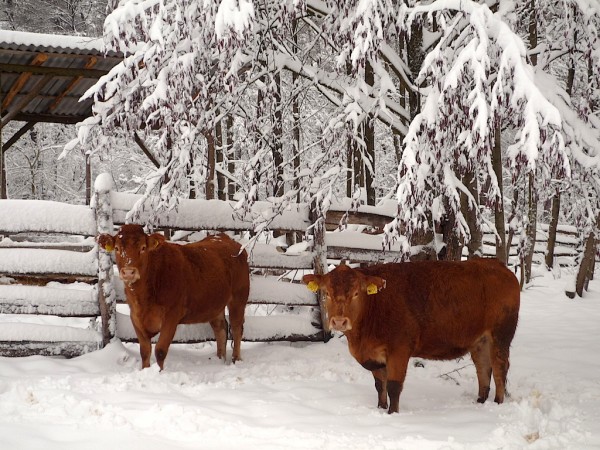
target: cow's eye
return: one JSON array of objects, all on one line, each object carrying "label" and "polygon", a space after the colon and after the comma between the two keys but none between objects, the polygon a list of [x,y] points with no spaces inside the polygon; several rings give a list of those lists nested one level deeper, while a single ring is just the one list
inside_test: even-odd
[{"label": "cow's eye", "polygon": [[146,245],[142,245],[140,250],[142,251],[140,252],[145,252],[146,250]]},{"label": "cow's eye", "polygon": [[114,248],[115,252],[120,252],[120,248],[119,246],[115,246]]}]

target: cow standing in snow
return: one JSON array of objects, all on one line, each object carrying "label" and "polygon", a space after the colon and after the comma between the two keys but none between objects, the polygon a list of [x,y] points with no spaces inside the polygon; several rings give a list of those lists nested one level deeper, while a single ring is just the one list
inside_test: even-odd
[{"label": "cow standing in snow", "polygon": [[520,286],[513,273],[496,259],[474,259],[466,262],[428,261],[378,265],[355,270],[343,264],[326,275],[304,275],[303,280],[313,292],[321,290],[326,298],[326,306],[330,329],[341,331],[346,335],[350,352],[361,365],[372,372],[378,396],[378,408],[387,408],[389,395],[389,413],[399,412],[399,397],[402,390],[410,357],[438,360],[451,360],[470,353],[476,368],[479,386],[478,401],[482,403],[488,398],[492,373],[496,387],[495,402],[502,403],[505,396],[505,387],[509,363],[509,350],[517,325],[520,302]]},{"label": "cow standing in snow", "polygon": [[104,234],[97,236],[98,243],[106,251],[114,251],[120,277],[125,285],[125,292],[131,313],[131,319],[139,342],[143,368],[150,367],[151,338],[160,332],[155,351],[156,360],[161,370],[178,324],[186,324],[208,322],[214,331],[217,344],[217,354],[219,358],[226,358],[227,325],[224,307],[228,307],[233,339],[233,362],[241,359],[240,347],[243,332],[244,316],[249,293],[249,269],[246,250],[240,252],[240,245],[224,234],[210,236],[199,242],[182,245],[167,242],[161,234],[145,234],[141,225],[128,224],[121,227],[115,236]]}]

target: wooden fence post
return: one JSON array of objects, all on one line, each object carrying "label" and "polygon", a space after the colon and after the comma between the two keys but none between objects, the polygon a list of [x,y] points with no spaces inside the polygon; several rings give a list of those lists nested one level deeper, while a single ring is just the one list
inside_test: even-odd
[{"label": "wooden fence post", "polygon": [[[101,322],[103,346],[107,345],[116,334],[116,298],[113,280],[113,263],[110,254],[98,246],[98,295],[99,307],[101,315]],[[97,176],[94,186],[94,206],[95,210],[98,234],[105,233],[113,234],[113,217],[110,193],[114,189],[114,185],[111,174],[104,173]]]},{"label": "wooden fence post", "polygon": [[[312,203],[310,213],[310,220],[312,223],[313,245],[314,258],[313,261],[313,270],[315,274],[321,275],[327,273],[327,248],[325,242],[325,221],[323,217],[319,217],[315,203]],[[331,337],[325,302],[322,294],[319,290],[316,294],[320,310],[321,320],[323,331],[324,342],[327,342]]]}]

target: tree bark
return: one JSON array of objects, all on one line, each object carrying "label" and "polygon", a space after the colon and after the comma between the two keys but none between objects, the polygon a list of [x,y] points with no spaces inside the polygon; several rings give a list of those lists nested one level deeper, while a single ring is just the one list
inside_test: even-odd
[{"label": "tree bark", "polygon": [[473,170],[468,170],[463,177],[463,183],[467,188],[477,203],[476,207],[469,203],[467,196],[463,193],[461,193],[461,208],[468,224],[471,236],[469,241],[466,245],[468,253],[467,259],[470,259],[474,257],[481,256],[482,252],[482,248],[483,234],[478,219],[478,213],[479,199],[477,186],[478,182]]},{"label": "tree bark", "polygon": [[207,176],[205,188],[205,195],[206,199],[215,199],[215,185],[214,181],[215,173],[215,137],[213,132],[209,132],[205,135],[207,142]]},{"label": "tree bark", "polygon": [[528,223],[526,232],[528,243],[526,248],[526,252],[524,256],[524,261],[525,283],[530,283],[532,274],[532,267],[533,257],[535,250],[537,222],[537,214],[538,200],[535,188],[535,174],[533,171],[529,173],[528,188]]},{"label": "tree bark", "polygon": [[[535,250],[537,221],[538,198],[535,189],[535,170],[529,173],[528,186],[528,223],[526,233],[528,242],[525,249],[524,262],[525,283],[531,282],[532,263]],[[532,50],[536,48],[538,44],[538,38],[537,15],[536,0],[530,0],[529,5],[529,49]],[[533,53],[530,56],[531,65],[537,66],[537,54]]]},{"label": "tree bark", "polygon": [[554,262],[554,256],[559,217],[560,207],[560,192],[557,188],[555,194],[552,198],[551,220],[549,225],[547,246],[545,258],[545,264],[548,269],[552,269]]},{"label": "tree bark", "polygon": [[216,171],[217,181],[217,196],[219,200],[226,200],[226,178],[222,171],[224,171],[224,158],[223,133],[221,121],[220,119],[216,124],[215,129],[215,145],[216,167],[218,166],[219,170]]},{"label": "tree bark", "polygon": [[502,158],[501,139],[501,124],[499,118],[495,128],[494,145],[492,156],[492,163],[494,172],[496,176],[500,192],[500,197],[496,202],[494,211],[495,225],[498,235],[496,238],[496,258],[505,264],[507,264],[506,232],[504,207],[503,184]]},{"label": "tree bark", "polygon": [[276,88],[275,93],[275,109],[273,112],[273,138],[272,147],[274,166],[273,195],[279,197],[283,196],[285,190],[283,177],[284,173],[283,162],[284,164],[283,151],[283,144],[282,146],[283,136],[282,97],[281,90],[281,77],[279,72],[275,74],[275,84]]},{"label": "tree bark", "polygon": [[583,255],[576,278],[576,292],[578,296],[582,297],[584,288],[587,289],[587,284],[590,278],[590,273],[594,265],[596,243],[595,234],[593,231],[587,237]]},{"label": "tree bark", "polygon": [[[235,152],[234,144],[233,139],[233,116],[229,114],[226,119],[226,135],[227,149],[226,147],[227,155],[227,165],[229,174],[233,175],[235,172],[235,161],[239,159]],[[228,183],[228,187],[227,191],[229,200],[233,200],[236,192],[235,182],[229,178]]]},{"label": "tree bark", "polygon": [[[300,116],[300,106],[299,97],[297,91],[297,84],[300,77],[296,72],[292,72],[292,88],[294,93],[292,99],[292,124],[293,128],[292,132],[293,136],[293,165],[294,175],[292,188],[297,191],[296,202],[300,204],[300,183],[298,178],[298,174],[300,169],[300,162],[301,134],[300,129],[301,125]],[[296,54],[298,51],[298,35],[297,31],[298,23],[298,19],[294,19],[292,25],[293,50]]]},{"label": "tree bark", "polygon": [[[368,114],[365,120],[364,132],[364,136],[366,147],[366,156],[369,161],[371,168],[365,167],[365,184],[367,200],[367,205],[375,205],[376,201],[376,193],[374,183],[376,171],[375,160],[375,127],[374,129],[375,119],[372,114]],[[365,67],[365,83],[370,86],[374,86],[374,72],[373,67],[368,60]]]}]

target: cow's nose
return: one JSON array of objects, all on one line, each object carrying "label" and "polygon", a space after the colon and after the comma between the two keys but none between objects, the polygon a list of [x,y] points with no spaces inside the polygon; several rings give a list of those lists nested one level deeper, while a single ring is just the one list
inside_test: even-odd
[{"label": "cow's nose", "polygon": [[351,329],[351,324],[349,318],[340,316],[335,316],[337,317],[332,317],[330,321],[330,328],[337,331],[347,331]]},{"label": "cow's nose", "polygon": [[136,281],[139,277],[137,268],[133,267],[125,267],[120,269],[120,278],[124,281],[130,281],[128,282]]}]

